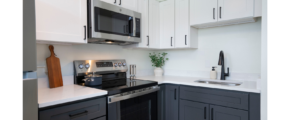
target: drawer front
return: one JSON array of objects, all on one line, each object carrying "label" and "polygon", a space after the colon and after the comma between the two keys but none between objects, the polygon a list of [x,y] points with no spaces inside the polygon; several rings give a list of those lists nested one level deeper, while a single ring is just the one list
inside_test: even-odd
[{"label": "drawer front", "polygon": [[182,99],[195,101],[207,103],[224,106],[236,108],[241,109],[248,110],[248,98],[249,94],[247,93],[233,91],[225,90],[212,89],[208,88],[195,87],[181,86],[180,89],[180,98]]},{"label": "drawer front", "polygon": [[248,111],[241,110],[230,108],[218,106],[212,105],[210,105],[210,120],[249,120],[248,113]]},{"label": "drawer front", "polygon": [[106,98],[104,97],[105,98],[101,98],[87,101],[59,107],[42,111],[39,112],[39,116],[40,120],[72,120],[70,119],[77,120],[89,120],[106,115]]},{"label": "drawer front", "polygon": [[94,119],[91,120],[106,120],[106,116],[103,117]]}]

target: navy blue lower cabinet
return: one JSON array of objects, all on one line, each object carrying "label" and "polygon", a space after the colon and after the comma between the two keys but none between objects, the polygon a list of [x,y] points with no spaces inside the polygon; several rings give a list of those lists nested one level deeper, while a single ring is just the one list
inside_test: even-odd
[{"label": "navy blue lower cabinet", "polygon": [[241,110],[225,107],[218,106],[212,105],[210,105],[210,120],[249,120],[248,113],[248,111]]},{"label": "navy blue lower cabinet", "polygon": [[106,114],[106,98],[104,97],[102,98],[101,98],[90,100],[80,102],[76,103],[72,103],[67,105],[62,105],[51,108],[46,109],[44,110],[40,110],[39,113],[39,120],[90,120],[94,119],[99,120],[98,117],[101,120],[103,120],[104,118],[101,119],[100,117],[105,116]]},{"label": "navy blue lower cabinet", "polygon": [[209,104],[207,104],[195,102],[184,100],[180,100],[179,110],[180,110],[179,116],[179,120],[210,120],[209,117]]},{"label": "navy blue lower cabinet", "polygon": [[165,85],[165,120],[178,120],[179,106],[178,108],[179,100],[179,86],[177,85]]},{"label": "navy blue lower cabinet", "polygon": [[165,111],[164,113],[165,109],[165,85],[160,85],[159,88],[160,86],[160,90],[158,92],[158,120],[165,120]]}]

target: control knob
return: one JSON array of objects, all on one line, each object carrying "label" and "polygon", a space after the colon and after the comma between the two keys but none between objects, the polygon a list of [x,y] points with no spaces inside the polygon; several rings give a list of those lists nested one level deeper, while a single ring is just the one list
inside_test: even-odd
[{"label": "control knob", "polygon": [[83,64],[79,64],[79,68],[82,69],[83,69],[84,65],[83,67]]},{"label": "control knob", "polygon": [[121,61],[118,65],[119,65],[120,68],[122,65]]},{"label": "control knob", "polygon": [[125,65],[126,67],[126,63],[122,63],[124,67]]},{"label": "control knob", "polygon": [[88,62],[85,66],[86,70],[87,69],[91,66],[90,65]]},{"label": "control knob", "polygon": [[118,65],[118,63],[114,63],[114,66],[117,67]]}]

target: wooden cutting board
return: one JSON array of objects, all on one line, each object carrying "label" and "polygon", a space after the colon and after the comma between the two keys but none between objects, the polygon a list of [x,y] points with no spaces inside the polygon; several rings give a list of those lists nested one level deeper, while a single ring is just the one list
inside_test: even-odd
[{"label": "wooden cutting board", "polygon": [[51,51],[51,56],[46,59],[48,74],[50,88],[53,88],[63,86],[63,83],[61,69],[60,62],[59,58],[57,58],[54,52],[54,48],[51,44],[49,47],[50,53]]}]

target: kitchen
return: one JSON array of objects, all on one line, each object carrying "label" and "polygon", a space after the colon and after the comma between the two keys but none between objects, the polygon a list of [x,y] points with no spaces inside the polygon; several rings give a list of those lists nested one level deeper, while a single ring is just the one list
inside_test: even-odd
[{"label": "kitchen", "polygon": [[[188,119],[199,120],[256,120],[261,119],[261,75],[262,37],[262,0],[240,0],[236,1],[222,0],[113,0],[47,0],[32,0],[31,4],[27,4],[30,8],[35,7],[35,16],[31,16],[27,19],[35,18],[35,22],[27,20],[27,24],[35,24],[35,30],[29,34],[35,34],[35,46],[29,45],[29,49],[35,49],[35,60],[29,60],[36,68],[25,73],[26,78],[34,77],[34,86],[37,92],[34,97],[26,98],[29,106],[24,106],[24,110],[31,113],[23,119],[56,120],[71,119],[88,120],[86,119],[103,120],[184,120]],[[163,62],[159,66],[151,57],[152,53],[164,53]],[[59,57],[60,69],[51,66],[59,66],[49,62],[48,57],[57,61]],[[38,103],[31,103],[37,98]],[[37,105],[37,109],[30,106],[32,105]],[[33,89],[29,86],[28,90]],[[56,78],[57,74],[61,76]]]}]

